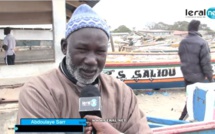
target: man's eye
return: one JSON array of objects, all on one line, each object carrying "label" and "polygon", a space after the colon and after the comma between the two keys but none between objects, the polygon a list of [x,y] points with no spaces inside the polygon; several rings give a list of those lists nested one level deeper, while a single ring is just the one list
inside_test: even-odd
[{"label": "man's eye", "polygon": [[85,48],[78,48],[79,51],[84,52],[89,51]]},{"label": "man's eye", "polygon": [[106,53],[106,50],[98,50],[97,53],[101,54]]}]

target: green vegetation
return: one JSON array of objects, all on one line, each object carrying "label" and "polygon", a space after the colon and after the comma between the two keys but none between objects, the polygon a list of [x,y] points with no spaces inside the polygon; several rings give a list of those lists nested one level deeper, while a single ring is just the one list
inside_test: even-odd
[{"label": "green vegetation", "polygon": [[[154,29],[159,30],[176,30],[183,31],[187,31],[187,29],[189,22],[185,21],[178,21],[176,22],[172,25],[166,24],[162,22],[157,23],[153,23],[146,26],[151,30],[156,30]],[[200,27],[199,31],[200,30],[204,30],[211,34],[215,34],[215,31],[211,30],[207,25],[208,24],[201,24]]]},{"label": "green vegetation", "polygon": [[113,29],[113,33],[118,33],[127,32],[131,32],[131,30],[124,25],[122,25],[120,26],[114,30]]}]

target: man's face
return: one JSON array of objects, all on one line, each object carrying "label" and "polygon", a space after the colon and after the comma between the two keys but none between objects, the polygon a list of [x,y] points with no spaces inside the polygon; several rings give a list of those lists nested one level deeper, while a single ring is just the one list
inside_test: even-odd
[{"label": "man's face", "polygon": [[7,35],[5,28],[4,30],[4,35]]},{"label": "man's face", "polygon": [[107,50],[108,38],[104,31],[94,28],[83,28],[73,33],[68,37],[67,42],[67,43],[66,64],[67,68],[72,75],[81,83],[85,84],[89,84],[95,81],[95,80],[98,76],[104,67],[106,59],[107,54]]},{"label": "man's face", "polygon": [[6,28],[4,30],[4,35],[8,35],[10,33],[10,29]]}]

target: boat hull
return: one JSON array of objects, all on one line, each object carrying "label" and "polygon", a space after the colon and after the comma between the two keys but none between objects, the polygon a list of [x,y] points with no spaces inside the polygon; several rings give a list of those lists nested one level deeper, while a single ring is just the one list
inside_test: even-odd
[{"label": "boat hull", "polygon": [[[160,62],[154,63],[137,63],[117,64],[106,64],[106,66],[104,70],[103,71],[104,73],[112,76],[124,82],[133,89],[154,89],[167,88],[184,87],[184,80],[183,75],[180,68],[180,63],[178,62],[166,62],[158,63]],[[213,68],[215,68],[215,61],[213,61],[212,64]],[[215,72],[214,75],[215,77]]]},{"label": "boat hull", "polygon": [[[171,125],[162,127],[158,127],[152,128],[153,133],[156,134],[183,134],[181,133],[186,134],[214,134],[215,132],[215,121],[207,121],[209,122],[204,122],[188,123],[175,125]],[[164,122],[163,124],[165,124]]]}]

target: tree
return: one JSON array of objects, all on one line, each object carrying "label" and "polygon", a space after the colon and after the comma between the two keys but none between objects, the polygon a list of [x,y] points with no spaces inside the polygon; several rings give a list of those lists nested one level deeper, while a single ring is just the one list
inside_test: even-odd
[{"label": "tree", "polygon": [[[159,30],[176,30],[183,31],[187,31],[188,26],[189,22],[185,21],[178,21],[176,22],[172,25],[166,24],[162,22],[156,23],[152,23],[145,26],[147,27],[151,30],[156,30],[154,29]],[[208,32],[209,33],[213,33],[214,31],[210,29],[207,25],[208,24],[201,24],[199,28],[199,30],[204,30]]]},{"label": "tree", "polygon": [[152,23],[145,26],[147,27],[151,30],[169,30],[171,26],[171,25],[166,24],[162,22],[158,22],[160,23]]},{"label": "tree", "polygon": [[127,32],[131,32],[131,30],[124,25],[122,25],[120,26],[113,31],[113,33]]},{"label": "tree", "polygon": [[189,22],[185,21],[178,21],[174,23],[170,29],[170,30],[174,30],[187,31],[188,26]]},{"label": "tree", "polygon": [[207,24],[201,24],[199,28],[201,30],[207,31],[208,34],[212,34],[215,33],[215,31],[214,31],[207,26]]},{"label": "tree", "polygon": [[151,30],[153,30],[155,26],[156,23],[152,22],[154,23],[150,23],[146,24],[146,27]]}]

